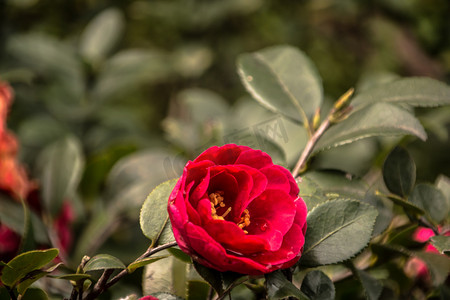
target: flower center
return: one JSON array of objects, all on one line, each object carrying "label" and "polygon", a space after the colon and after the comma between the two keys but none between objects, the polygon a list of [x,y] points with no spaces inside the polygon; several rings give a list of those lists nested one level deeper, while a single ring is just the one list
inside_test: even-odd
[{"label": "flower center", "polygon": [[[224,220],[225,217],[231,212],[232,208],[230,206],[222,215],[218,215],[217,210],[217,209],[222,208],[226,206],[224,202],[224,196],[223,198],[224,192],[222,191],[217,191],[210,194],[209,198],[211,202],[211,210],[212,218],[216,220]],[[244,228],[250,225],[250,215],[248,209],[244,209],[243,215],[240,220],[237,224],[239,228],[243,230],[245,234],[248,234],[248,231],[244,230]]]}]

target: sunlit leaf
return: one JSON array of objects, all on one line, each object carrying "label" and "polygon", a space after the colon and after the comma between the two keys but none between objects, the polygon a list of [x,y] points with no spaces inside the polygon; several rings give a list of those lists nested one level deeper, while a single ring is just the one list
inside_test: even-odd
[{"label": "sunlit leaf", "polygon": [[169,224],[167,206],[169,197],[178,179],[173,179],[163,183],[158,186],[149,194],[142,207],[140,217],[140,222],[141,228],[145,236],[150,239],[152,244],[155,244],[158,240],[165,227]]},{"label": "sunlit leaf", "polygon": [[83,268],[85,272],[98,270],[113,269],[125,269],[126,267],[119,259],[115,257],[108,254],[100,254],[91,258],[86,264]]},{"label": "sunlit leaf", "polygon": [[377,215],[377,210],[372,206],[355,200],[335,199],[321,204],[315,207],[308,215],[307,219],[308,229],[306,233],[304,249],[300,262],[301,265],[310,266],[316,266],[335,263],[343,261],[352,257],[362,250],[368,243],[372,235],[373,230]]},{"label": "sunlit leaf", "polygon": [[450,87],[444,83],[427,77],[411,77],[409,78],[402,78],[386,84],[379,85],[356,95],[352,100],[352,104],[358,107],[379,102],[386,102],[398,104],[408,104],[414,106],[429,106],[450,105]]},{"label": "sunlit leaf", "polygon": [[308,122],[311,117],[322,103],[322,86],[321,79],[314,65],[304,53],[294,47],[288,46],[276,46],[252,53],[241,55],[238,60],[238,66],[239,74],[244,85],[247,89],[258,102],[267,108],[275,112],[279,112],[292,119],[303,123]]},{"label": "sunlit leaf", "polygon": [[4,284],[8,286],[13,286],[15,285],[30,272],[37,270],[41,268],[50,262],[58,255],[59,251],[55,248],[44,250],[36,250],[23,253],[17,256],[7,263],[7,267],[3,268],[2,273],[1,279]]},{"label": "sunlit leaf", "polygon": [[159,260],[168,257],[166,256],[157,256],[153,257],[150,257],[142,259],[136,262],[131,263],[127,268],[130,273],[135,271],[137,269],[145,266],[155,262]]},{"label": "sunlit leaf", "polygon": [[368,106],[358,111],[353,112],[348,118],[329,128],[318,141],[313,151],[315,153],[322,150],[346,144],[365,138],[373,136],[400,135],[413,135],[418,137],[423,140],[427,140],[427,135],[419,121],[409,112],[397,106],[387,103],[378,103]]}]

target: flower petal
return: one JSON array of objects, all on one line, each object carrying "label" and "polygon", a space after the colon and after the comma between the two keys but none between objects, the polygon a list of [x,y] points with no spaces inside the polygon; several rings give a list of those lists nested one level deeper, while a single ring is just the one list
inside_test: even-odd
[{"label": "flower petal", "polygon": [[242,152],[251,148],[244,146],[240,146],[233,144],[228,144],[220,147],[214,146],[209,148],[199,155],[193,162],[197,162],[205,160],[209,160],[213,162],[217,165],[226,165],[235,164],[236,160]]},{"label": "flower petal", "polygon": [[250,148],[241,153],[235,162],[235,164],[241,164],[249,166],[254,168],[259,169],[273,165],[273,164],[272,160],[270,156],[264,152],[260,150],[255,150]]}]

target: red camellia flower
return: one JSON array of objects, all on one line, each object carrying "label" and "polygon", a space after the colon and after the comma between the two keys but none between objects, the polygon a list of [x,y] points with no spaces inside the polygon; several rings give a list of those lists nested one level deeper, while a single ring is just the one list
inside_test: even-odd
[{"label": "red camellia flower", "polygon": [[221,271],[232,271],[244,274],[258,275],[293,266],[299,259],[303,250],[307,209],[303,200],[298,196],[299,190],[294,178],[285,168],[273,164],[270,156],[262,151],[232,144],[219,147],[211,147],[193,161],[188,162],[168,200],[168,210],[175,238],[180,248],[198,262],[206,266]]}]

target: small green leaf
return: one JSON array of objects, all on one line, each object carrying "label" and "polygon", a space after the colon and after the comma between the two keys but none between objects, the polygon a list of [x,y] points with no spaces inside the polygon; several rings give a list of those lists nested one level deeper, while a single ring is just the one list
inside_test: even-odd
[{"label": "small green leaf", "polygon": [[419,258],[425,262],[431,275],[432,281],[434,286],[438,286],[444,283],[450,271],[450,260],[447,256],[430,252],[414,252],[413,255]]},{"label": "small green leaf", "polygon": [[448,218],[449,208],[446,197],[444,195],[441,190],[437,188],[430,184],[417,184],[414,188],[409,198],[410,202],[423,209],[426,213],[428,218],[437,223],[442,222],[447,216]]},{"label": "small green leaf", "polygon": [[79,141],[73,137],[67,137],[52,144],[43,150],[38,159],[38,166],[41,191],[45,207],[52,216],[56,216],[60,212],[63,201],[67,198],[73,198],[81,178],[84,167],[84,158],[82,149]]},{"label": "small green leaf", "polygon": [[418,137],[423,140],[427,140],[427,135],[423,127],[418,120],[412,114],[405,110],[392,104],[384,103],[377,103],[363,108],[350,114],[348,118],[336,124],[328,129],[318,141],[313,151],[315,153],[330,148],[354,142],[361,139],[376,136],[399,135],[413,135]]},{"label": "small green leaf", "polygon": [[366,295],[366,299],[371,300],[375,300],[379,299],[383,289],[383,287],[379,280],[376,279],[366,272],[362,270],[359,270],[355,268],[352,268],[354,274],[358,279],[361,283],[363,287],[365,295]]},{"label": "small green leaf", "polygon": [[17,256],[7,263],[7,267],[4,267],[1,279],[4,284],[11,287],[14,286],[29,273],[33,271],[37,270],[41,268],[50,262],[58,255],[59,251],[55,248],[44,250],[36,250],[23,253]]},{"label": "small green leaf", "polygon": [[413,160],[409,154],[405,149],[400,147],[395,147],[387,157],[384,163],[383,168],[383,178],[387,188],[393,193],[402,197],[409,195],[414,185],[416,178],[416,166]]},{"label": "small green leaf", "polygon": [[280,270],[273,272],[265,275],[266,281],[267,293],[268,299],[272,300],[273,299],[280,299],[292,296],[296,297],[298,299],[304,300],[308,300],[309,298],[289,281],[286,278]]},{"label": "small green leaf", "polygon": [[158,256],[145,258],[140,260],[136,262],[131,263],[127,268],[129,273],[131,273],[135,271],[137,269],[145,266],[155,262],[161,259],[168,257],[167,255],[163,256]]},{"label": "small green leaf", "polygon": [[238,69],[241,80],[246,88],[259,103],[265,107],[275,112],[279,112],[288,117],[301,123],[309,123],[309,120],[320,106],[322,102],[323,93],[321,79],[312,61],[301,51],[291,46],[276,46],[252,53],[241,55],[238,60]]},{"label": "small green leaf", "polygon": [[431,238],[431,242],[434,247],[441,253],[444,254],[446,254],[450,252],[450,236],[434,236],[432,237]]},{"label": "small green leaf", "polygon": [[165,227],[169,226],[170,223],[168,218],[167,207],[169,197],[178,179],[172,179],[157,186],[148,196],[141,209],[140,218],[140,225],[144,235],[150,239],[153,246],[158,241]]},{"label": "small green leaf", "polygon": [[113,269],[125,269],[126,267],[119,259],[115,257],[108,254],[100,254],[91,258],[86,264],[83,269],[86,272],[98,270]]},{"label": "small green leaf", "polygon": [[314,270],[309,272],[308,272],[303,280],[301,287],[301,291],[306,295],[312,300],[326,300],[335,298],[335,288],[333,283],[329,277],[320,270]]},{"label": "small green leaf", "polygon": [[36,288],[31,288],[26,291],[26,292],[21,298],[21,300],[47,300],[49,299],[47,293],[43,290]]},{"label": "small green leaf", "polygon": [[36,270],[35,271],[28,273],[25,278],[22,279],[18,285],[17,288],[18,293],[22,295],[25,293],[30,285],[41,278],[47,275],[48,273],[44,271]]},{"label": "small green leaf", "polygon": [[336,263],[346,260],[352,257],[362,250],[368,243],[372,234],[377,215],[377,210],[371,205],[354,200],[336,199],[321,204],[315,207],[308,215],[307,219],[308,229],[306,233],[304,249],[300,262],[301,265],[310,266],[317,266]]},{"label": "small green leaf", "polygon": [[352,104],[358,107],[379,102],[386,102],[398,104],[408,104],[414,106],[427,107],[431,106],[448,105],[450,104],[450,87],[444,83],[427,77],[412,77],[401,79],[369,89],[355,96],[352,101]]},{"label": "small green leaf", "polygon": [[110,8],[103,11],[90,22],[81,35],[80,46],[80,51],[83,57],[91,62],[95,63],[105,58],[106,55],[110,53],[121,37],[124,27],[124,18],[120,10],[114,8]]},{"label": "small green leaf", "polygon": [[66,275],[54,276],[49,276],[49,277],[57,279],[67,280],[74,281],[78,281],[83,280],[83,281],[87,279],[92,279],[92,276],[88,274],[64,274]]}]

